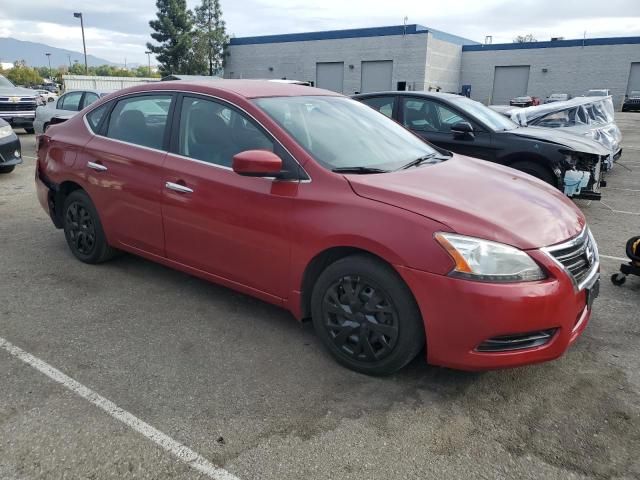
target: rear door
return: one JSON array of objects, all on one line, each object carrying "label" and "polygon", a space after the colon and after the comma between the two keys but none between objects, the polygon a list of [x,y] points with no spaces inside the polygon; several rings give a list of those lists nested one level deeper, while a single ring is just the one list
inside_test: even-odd
[{"label": "rear door", "polygon": [[176,107],[171,150],[165,162],[162,182],[163,212],[167,257],[172,260],[222,278],[280,298],[286,297],[290,255],[290,233],[288,216],[298,191],[299,182],[240,176],[232,171],[232,157],[242,151],[259,149],[273,151],[281,157],[287,170],[297,170],[297,165],[270,135],[244,113],[227,103],[198,95],[183,94]]},{"label": "rear door", "polygon": [[[428,141],[440,147],[459,154],[487,160],[495,160],[495,154],[490,133],[468,116],[448,104],[432,99],[424,97],[402,97],[400,108],[400,122],[415,133]],[[451,127],[458,122],[468,122],[474,129],[473,135],[460,135],[452,132]]]},{"label": "rear door", "polygon": [[[164,256],[164,239],[161,210],[161,195],[162,167],[169,141],[167,123],[174,96],[167,93],[154,93],[129,96],[111,103],[111,111],[100,112],[100,107],[87,115],[88,124],[96,129],[97,135],[90,140],[76,160],[76,165],[83,170],[89,194],[96,205],[110,242],[117,246],[119,244],[158,256]],[[92,125],[94,113],[105,116]]]}]

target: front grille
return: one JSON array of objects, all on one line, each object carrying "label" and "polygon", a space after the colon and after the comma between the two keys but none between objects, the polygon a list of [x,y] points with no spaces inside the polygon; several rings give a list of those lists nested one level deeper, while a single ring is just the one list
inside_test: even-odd
[{"label": "front grille", "polygon": [[0,112],[14,112],[35,111],[37,107],[36,102],[20,102],[16,103],[4,102],[0,101]]},{"label": "front grille", "polygon": [[626,103],[633,104],[640,104],[640,99],[628,99],[626,102]]},{"label": "front grille", "polygon": [[493,337],[481,343],[476,349],[478,352],[501,352],[519,350],[537,347],[547,344],[552,339],[557,329],[549,329],[539,331],[520,334]]},{"label": "front grille", "polygon": [[582,282],[588,278],[593,268],[597,267],[598,259],[597,247],[590,234],[586,227],[579,236],[565,244],[546,249],[565,269],[572,277],[578,287],[582,289]]}]

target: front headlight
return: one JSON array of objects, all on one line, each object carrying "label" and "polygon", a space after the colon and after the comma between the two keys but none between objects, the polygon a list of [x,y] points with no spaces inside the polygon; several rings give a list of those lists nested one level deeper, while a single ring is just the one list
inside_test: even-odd
[{"label": "front headlight", "polygon": [[472,280],[491,282],[520,282],[541,280],[547,277],[535,261],[525,252],[512,246],[485,240],[456,234],[437,232],[435,238],[438,242],[449,254],[455,262],[455,267],[451,275]]},{"label": "front headlight", "polygon": [[10,136],[13,132],[12,128],[10,125],[7,125],[0,127],[0,139],[3,138]]}]

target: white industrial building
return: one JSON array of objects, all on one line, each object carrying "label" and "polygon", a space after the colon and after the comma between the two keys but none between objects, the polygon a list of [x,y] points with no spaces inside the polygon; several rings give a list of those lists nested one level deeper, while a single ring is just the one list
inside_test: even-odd
[{"label": "white industrial building", "polygon": [[484,44],[419,25],[395,26],[237,38],[231,40],[227,53],[225,78],[281,78],[311,81],[317,86],[346,94],[388,90],[437,90],[459,93],[464,85],[470,85],[471,97],[484,103],[503,104],[515,96],[529,95],[545,97],[552,93],[568,93],[574,96],[583,95],[588,89],[605,88],[612,90],[615,105],[619,107],[625,95],[632,90],[640,90],[640,37],[603,38],[526,43]]}]

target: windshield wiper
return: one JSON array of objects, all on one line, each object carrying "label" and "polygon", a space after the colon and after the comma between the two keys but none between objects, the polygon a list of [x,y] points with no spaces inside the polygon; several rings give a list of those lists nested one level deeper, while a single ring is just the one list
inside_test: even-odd
[{"label": "windshield wiper", "polygon": [[367,174],[384,173],[388,173],[388,170],[381,169],[373,167],[359,166],[353,166],[349,167],[340,167],[332,169],[332,172],[341,173]]},{"label": "windshield wiper", "polygon": [[[434,159],[441,160],[445,160],[449,157],[439,156],[435,152],[423,156],[418,158],[403,166],[398,169],[399,170],[407,169],[416,166],[418,166],[428,160]],[[430,163],[435,163],[434,161]]]}]

